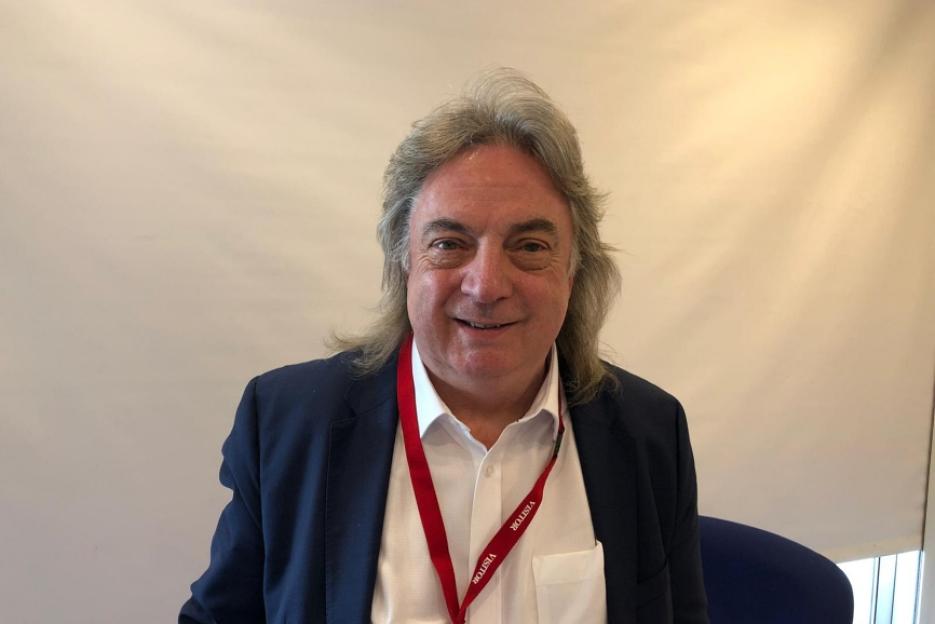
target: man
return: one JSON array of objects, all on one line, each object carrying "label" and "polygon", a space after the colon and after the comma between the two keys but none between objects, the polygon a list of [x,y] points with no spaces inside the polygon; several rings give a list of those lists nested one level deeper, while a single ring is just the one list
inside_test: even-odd
[{"label": "man", "polygon": [[597,358],[598,333],[618,284],[618,272],[598,234],[598,196],[585,177],[575,130],[540,88],[512,71],[501,70],[486,75],[472,90],[416,123],[389,162],[379,238],[385,254],[382,318],[366,337],[341,342],[348,349],[329,359],[287,367],[261,375],[249,383],[224,450],[221,481],[234,492],[214,535],[209,569],[194,585],[179,622],[708,622],[699,556],[695,475],[684,415],[678,401],[654,386]]}]

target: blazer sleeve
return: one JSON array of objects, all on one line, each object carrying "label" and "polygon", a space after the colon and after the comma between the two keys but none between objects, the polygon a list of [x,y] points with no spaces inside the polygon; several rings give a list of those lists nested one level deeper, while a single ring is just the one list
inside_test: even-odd
[{"label": "blazer sleeve", "polygon": [[220,472],[220,482],[232,491],[232,498],[222,512],[212,541],[209,567],[191,587],[191,597],[182,607],[178,618],[179,624],[240,623],[261,623],[266,621],[263,594],[264,549],[260,497],[260,473],[256,391],[257,378],[253,378],[247,386],[237,410],[233,428],[222,449],[223,460]]},{"label": "blazer sleeve", "polygon": [[709,623],[700,551],[697,499],[697,488],[695,468],[688,432],[687,422],[683,408],[679,404],[676,422],[677,431],[678,495],[675,529],[670,547],[669,558],[674,618],[675,624],[705,624]]}]

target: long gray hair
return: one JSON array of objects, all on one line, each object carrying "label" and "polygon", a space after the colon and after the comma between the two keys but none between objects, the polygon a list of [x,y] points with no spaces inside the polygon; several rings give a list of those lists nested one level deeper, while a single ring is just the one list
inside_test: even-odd
[{"label": "long gray hair", "polygon": [[413,204],[428,175],[470,146],[497,143],[513,146],[534,157],[548,172],[557,189],[568,199],[573,228],[572,270],[574,281],[566,316],[556,342],[565,367],[561,373],[572,405],[592,399],[605,379],[611,379],[598,355],[598,336],[611,303],[619,290],[620,274],[610,254],[612,249],[601,241],[598,229],[602,196],[591,185],[584,172],[576,129],[542,89],[514,69],[503,68],[486,72],[459,97],[446,103],[415,123],[411,131],[394,152],[385,171],[383,212],[378,227],[378,238],[384,252],[383,287],[379,318],[364,335],[332,337],[331,347],[360,350],[354,363],[361,374],[371,373],[385,364],[411,329],[407,311],[407,281],[409,252],[409,223]]}]

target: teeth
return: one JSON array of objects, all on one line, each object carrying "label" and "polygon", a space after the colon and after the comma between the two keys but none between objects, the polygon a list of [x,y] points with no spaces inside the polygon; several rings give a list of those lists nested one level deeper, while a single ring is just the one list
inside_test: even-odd
[{"label": "teeth", "polygon": [[502,326],[502,324],[488,324],[476,323],[468,321],[467,323],[473,328],[482,329],[487,329],[498,328]]}]

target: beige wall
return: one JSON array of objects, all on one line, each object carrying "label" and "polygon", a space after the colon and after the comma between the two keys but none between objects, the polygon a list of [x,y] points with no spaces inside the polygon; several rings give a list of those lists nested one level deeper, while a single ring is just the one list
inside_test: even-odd
[{"label": "beige wall", "polygon": [[889,0],[677,3],[593,2],[547,7],[540,3],[395,3],[67,2],[0,2],[0,541],[0,620],[12,622],[154,622],[169,619],[206,563],[209,538],[228,493],[216,483],[219,450],[244,383],[258,371],[324,354],[321,340],[331,330],[366,324],[378,292],[380,254],[374,240],[382,167],[410,123],[484,67],[509,64],[525,70],[559,101],[579,127],[588,166],[597,185],[610,192],[604,235],[620,250],[625,292],[603,335],[613,359],[679,395],[686,405],[695,442],[703,511],[775,530],[841,559],[919,547],[922,534],[935,350],[935,4]]}]

